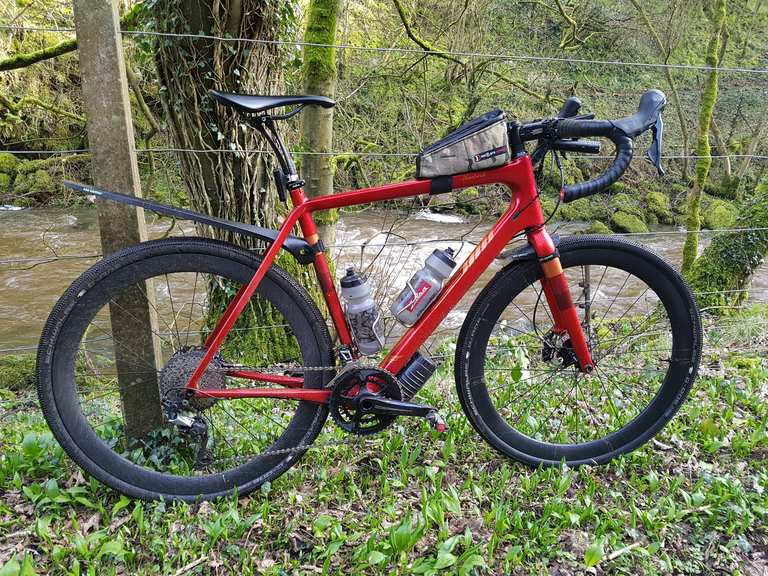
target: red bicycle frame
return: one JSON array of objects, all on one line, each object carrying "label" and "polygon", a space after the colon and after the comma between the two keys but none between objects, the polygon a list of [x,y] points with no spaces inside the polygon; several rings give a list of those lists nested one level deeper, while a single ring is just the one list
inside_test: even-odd
[{"label": "red bicycle frame", "polygon": [[[512,199],[508,208],[450,279],[435,301],[415,324],[406,331],[379,365],[392,374],[398,374],[440,323],[514,236],[524,231],[541,264],[543,290],[554,321],[554,332],[569,335],[582,372],[590,372],[594,364],[563,272],[555,245],[544,227],[544,217],[538,197],[533,169],[528,155],[522,155],[502,167],[452,176],[451,189],[499,183],[510,189]],[[230,303],[205,343],[206,352],[187,384],[187,388],[195,390],[201,377],[232,327],[263,279],[293,227],[298,223],[305,239],[311,245],[316,245],[319,239],[312,215],[317,211],[431,194],[433,180],[413,180],[400,183],[363,189],[309,199],[305,198],[302,187],[290,192],[293,207],[249,283],[242,287]],[[234,399],[261,397],[302,400],[320,403],[326,403],[331,392],[326,389],[303,389],[303,378],[232,369],[227,375],[250,380],[280,384],[282,388],[267,387],[249,388],[205,389],[205,397]],[[324,252],[318,251],[312,263],[341,345],[352,346],[352,339]]]}]

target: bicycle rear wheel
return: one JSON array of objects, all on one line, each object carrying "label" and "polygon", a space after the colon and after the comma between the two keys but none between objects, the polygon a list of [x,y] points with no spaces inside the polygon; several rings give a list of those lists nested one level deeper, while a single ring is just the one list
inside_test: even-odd
[{"label": "bicycle rear wheel", "polygon": [[699,315],[692,294],[679,274],[658,256],[635,244],[612,237],[589,236],[565,239],[559,246],[561,261],[596,366],[592,375],[581,374],[569,340],[554,333],[552,320],[540,283],[543,274],[537,261],[518,262],[500,271],[477,298],[463,325],[456,351],[456,383],[463,409],[479,433],[500,452],[530,465],[599,464],[632,450],[651,438],[670,420],[683,402],[695,378],[701,351],[701,329]]},{"label": "bicycle rear wheel", "polygon": [[[179,394],[202,354],[202,343],[233,294],[252,277],[261,259],[233,245],[205,239],[184,238],[146,242],[103,259],[74,282],[56,305],[45,326],[38,351],[38,389],[43,412],[55,436],[74,461],[104,483],[131,496],[148,499],[164,498],[191,501],[247,493],[280,475],[297,462],[320,431],[327,417],[327,407],[316,403],[269,399],[192,399],[180,414],[195,425],[191,429],[169,422],[155,400],[144,413],[123,414],[146,379],[157,383],[158,401],[179,400]],[[272,266],[201,380],[201,389],[248,385],[242,379],[235,384],[225,372],[235,365],[294,376],[303,374],[301,367],[333,366],[330,336],[321,314],[304,289],[279,267]],[[127,299],[144,301],[155,317],[153,331],[159,352],[151,364],[137,349],[138,342],[114,336],[136,319],[126,307]],[[332,371],[303,372],[304,388],[321,388],[332,378]],[[139,437],[129,432],[153,413],[155,425],[150,433]]]}]

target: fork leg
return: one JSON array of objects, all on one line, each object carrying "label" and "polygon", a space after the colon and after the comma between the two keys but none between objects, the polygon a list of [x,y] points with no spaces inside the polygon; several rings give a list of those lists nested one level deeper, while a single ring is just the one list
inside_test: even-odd
[{"label": "fork leg", "polygon": [[561,265],[559,255],[548,233],[542,227],[531,231],[527,234],[527,238],[537,254],[544,276],[541,281],[548,305],[553,317],[555,333],[563,334],[567,332],[582,371],[588,373],[592,372],[594,366],[587,341],[571,296],[569,286]]},{"label": "fork leg", "polygon": [[547,301],[555,321],[555,331],[567,332],[579,362],[582,372],[588,373],[592,372],[594,366],[587,341],[574,304],[571,295],[567,280],[561,266],[559,256],[553,257],[541,263],[544,274],[542,281]]}]

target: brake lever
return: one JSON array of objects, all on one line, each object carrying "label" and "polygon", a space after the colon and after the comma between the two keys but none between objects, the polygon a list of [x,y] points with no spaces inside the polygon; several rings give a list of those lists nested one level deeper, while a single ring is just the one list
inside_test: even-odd
[{"label": "brake lever", "polygon": [[651,145],[646,152],[646,156],[656,168],[659,176],[664,176],[665,172],[662,167],[661,163],[661,159],[663,139],[663,122],[662,115],[659,114],[655,123],[651,128],[653,139]]}]

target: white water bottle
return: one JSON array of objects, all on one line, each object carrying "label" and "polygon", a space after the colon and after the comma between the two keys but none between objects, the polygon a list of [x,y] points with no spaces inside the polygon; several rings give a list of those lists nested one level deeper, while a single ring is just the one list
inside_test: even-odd
[{"label": "white water bottle", "polygon": [[413,325],[421,316],[426,309],[435,299],[441,290],[444,282],[450,275],[456,264],[453,258],[455,252],[450,248],[443,250],[436,250],[426,259],[425,266],[414,274],[390,308],[391,312],[399,321],[408,326]]},{"label": "white water bottle", "polygon": [[354,340],[360,353],[367,356],[375,354],[383,347],[383,340],[381,336],[379,322],[380,316],[378,308],[372,298],[370,288],[367,281],[356,272],[353,267],[348,267],[345,275],[341,280],[341,295],[345,302],[345,310],[348,323]]}]

